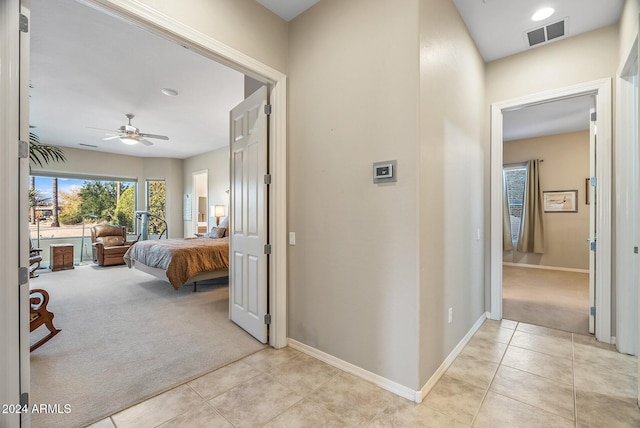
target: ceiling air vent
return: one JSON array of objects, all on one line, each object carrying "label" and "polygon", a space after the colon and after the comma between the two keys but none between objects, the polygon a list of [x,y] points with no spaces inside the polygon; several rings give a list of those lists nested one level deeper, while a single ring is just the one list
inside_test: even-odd
[{"label": "ceiling air vent", "polygon": [[567,24],[568,18],[564,18],[563,20],[556,22],[531,30],[526,33],[526,38],[529,48],[555,39],[560,38],[566,35]]}]

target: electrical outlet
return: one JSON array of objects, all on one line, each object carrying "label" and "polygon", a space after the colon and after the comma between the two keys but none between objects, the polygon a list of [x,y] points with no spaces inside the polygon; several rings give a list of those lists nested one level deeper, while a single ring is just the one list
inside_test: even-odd
[{"label": "electrical outlet", "polygon": [[448,322],[449,324],[452,323],[453,312],[453,308],[451,306],[448,311]]},{"label": "electrical outlet", "polygon": [[293,245],[292,246],[296,245],[296,239],[295,232],[289,232],[289,245]]}]

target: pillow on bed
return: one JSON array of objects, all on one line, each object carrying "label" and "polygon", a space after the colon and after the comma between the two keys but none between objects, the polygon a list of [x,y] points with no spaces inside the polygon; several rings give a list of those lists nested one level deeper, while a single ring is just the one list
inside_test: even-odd
[{"label": "pillow on bed", "polygon": [[228,232],[229,224],[229,217],[227,216],[223,218],[218,226],[220,228],[224,228],[224,235],[222,236],[226,237],[229,236],[229,230]]},{"label": "pillow on bed", "polygon": [[224,237],[226,229],[227,228],[216,227],[212,227],[210,232],[204,235],[204,237],[209,238],[220,238]]}]

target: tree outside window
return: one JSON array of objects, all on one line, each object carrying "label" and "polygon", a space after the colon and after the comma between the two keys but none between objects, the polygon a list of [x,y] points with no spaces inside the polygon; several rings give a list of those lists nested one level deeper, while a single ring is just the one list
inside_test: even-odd
[{"label": "tree outside window", "polygon": [[164,222],[166,215],[166,184],[165,180],[147,180],[147,210],[155,216],[149,218],[148,227],[148,231],[149,235],[153,234],[157,235],[162,234],[165,230],[166,226]]}]

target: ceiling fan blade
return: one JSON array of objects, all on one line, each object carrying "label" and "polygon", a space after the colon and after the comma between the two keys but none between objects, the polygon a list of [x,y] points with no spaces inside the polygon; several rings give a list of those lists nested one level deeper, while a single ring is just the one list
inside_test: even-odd
[{"label": "ceiling fan blade", "polygon": [[147,140],[143,138],[139,138],[138,141],[143,144],[147,146],[150,146],[154,144],[152,142]]},{"label": "ceiling fan blade", "polygon": [[103,140],[111,140],[115,139],[120,138],[120,135],[115,135],[111,136],[103,138]]},{"label": "ceiling fan blade", "polygon": [[169,137],[162,135],[149,134],[145,133],[140,133],[139,135],[143,137],[150,138],[165,140],[169,140]]},{"label": "ceiling fan blade", "polygon": [[85,128],[89,129],[93,129],[105,131],[112,132],[116,132],[112,129],[108,129],[95,127],[88,126]]}]

